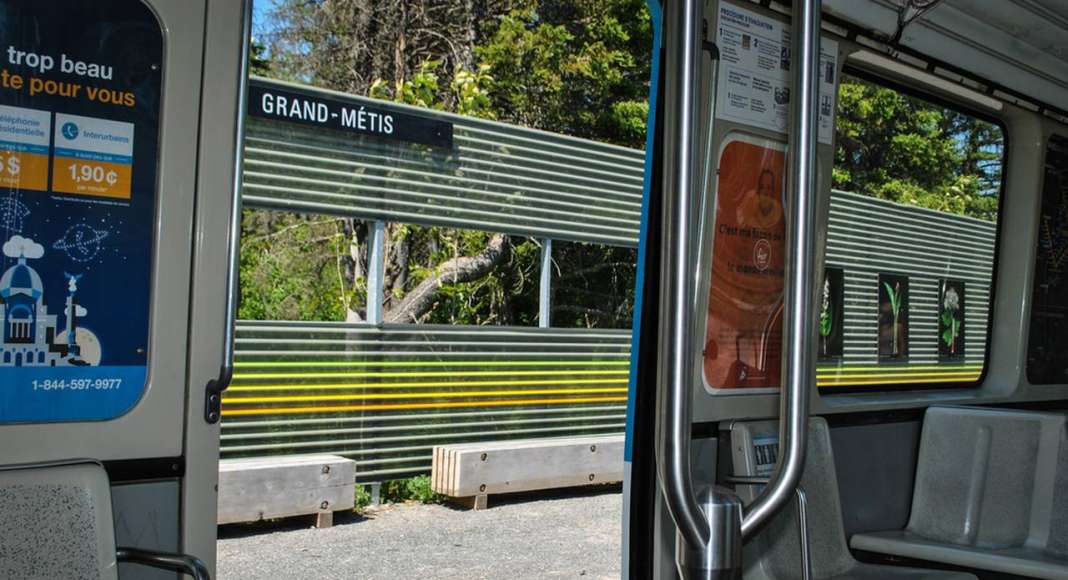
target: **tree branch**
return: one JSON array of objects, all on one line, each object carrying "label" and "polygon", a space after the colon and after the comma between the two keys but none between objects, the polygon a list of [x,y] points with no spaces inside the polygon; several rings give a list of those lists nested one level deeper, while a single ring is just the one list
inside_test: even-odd
[{"label": "tree branch", "polygon": [[406,322],[416,322],[431,308],[442,286],[447,283],[453,284],[467,282],[483,277],[496,265],[500,263],[508,254],[510,249],[508,238],[505,234],[496,234],[490,240],[486,248],[476,256],[460,256],[446,261],[437,268],[434,274],[424,280],[411,291],[393,308],[384,317],[386,321],[391,323]]}]

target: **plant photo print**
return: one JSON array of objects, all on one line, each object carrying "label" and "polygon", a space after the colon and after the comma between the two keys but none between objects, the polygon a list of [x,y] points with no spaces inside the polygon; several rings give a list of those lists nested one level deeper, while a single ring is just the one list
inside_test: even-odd
[{"label": "plant photo print", "polygon": [[939,359],[956,359],[963,358],[965,342],[964,334],[965,322],[965,285],[963,281],[949,280],[940,280],[939,320],[938,329]]},{"label": "plant photo print", "polygon": [[886,274],[879,274],[879,317],[878,354],[881,359],[906,359],[908,355],[908,332],[909,328],[908,319],[909,310],[908,297],[908,277]]},{"label": "plant photo print", "polygon": [[839,358],[843,353],[844,297],[843,293],[844,279],[844,271],[839,268],[827,267],[825,271],[820,296],[821,305],[818,328],[819,334],[819,345],[818,357],[823,360]]}]

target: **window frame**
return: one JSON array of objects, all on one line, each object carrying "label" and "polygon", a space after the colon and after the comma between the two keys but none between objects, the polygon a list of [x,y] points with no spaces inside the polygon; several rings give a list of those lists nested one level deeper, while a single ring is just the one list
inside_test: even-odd
[{"label": "window frame", "polygon": [[[1001,176],[998,186],[998,205],[986,322],[982,366],[979,376],[971,381],[947,382],[887,383],[881,384],[834,386],[816,386],[819,396],[852,395],[859,393],[880,393],[914,391],[958,391],[964,389],[978,389],[985,381],[990,369],[991,352],[1003,236],[1005,204],[1010,163],[1011,137],[1008,123],[996,114],[939,93],[918,81],[916,85],[909,85],[904,81],[853,63],[847,58],[838,76],[835,93],[839,90],[843,78],[848,75],[879,87],[893,90],[903,95],[923,101],[934,106],[945,108],[997,126],[1002,132]],[[834,157],[837,153],[838,99],[836,93],[834,125]],[[826,260],[827,247],[823,247],[824,267],[832,266]],[[829,224],[829,213],[823,223],[825,231]],[[974,330],[968,326],[970,332],[985,332],[981,327]],[[832,265],[848,271],[847,265]]]}]

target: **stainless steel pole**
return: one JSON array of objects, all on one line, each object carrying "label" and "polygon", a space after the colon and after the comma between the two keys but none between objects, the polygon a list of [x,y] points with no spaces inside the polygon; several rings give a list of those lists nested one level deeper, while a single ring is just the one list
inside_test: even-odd
[{"label": "stainless steel pole", "polygon": [[783,385],[780,402],[779,442],[780,456],[776,471],[770,482],[747,510],[741,528],[743,538],[750,538],[791,499],[800,480],[805,460],[809,388],[815,384],[815,307],[816,201],[817,187],[816,172],[818,83],[820,20],[820,0],[793,0],[793,110],[788,152],[789,217],[784,322]]},{"label": "stainless steel pole", "polygon": [[665,172],[663,195],[665,210],[661,278],[659,382],[657,449],[659,479],[667,506],[678,530],[676,560],[680,576],[685,579],[716,580],[736,580],[741,575],[741,503],[733,493],[723,488],[704,486],[696,491],[692,475],[690,447],[691,431],[691,381],[694,363],[692,350],[695,285],[695,239],[692,231],[695,194],[701,183],[699,110],[702,18],[701,4],[695,0],[676,0],[665,5],[665,112],[664,153]]}]

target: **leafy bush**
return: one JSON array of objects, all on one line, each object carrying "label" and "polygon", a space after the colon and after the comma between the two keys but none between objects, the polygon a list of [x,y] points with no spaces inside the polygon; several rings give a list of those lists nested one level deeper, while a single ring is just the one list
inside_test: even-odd
[{"label": "leafy bush", "polygon": [[371,504],[371,495],[366,486],[360,485],[355,486],[354,501],[354,511],[358,513],[363,511],[368,506]]},{"label": "leafy bush", "polygon": [[443,503],[445,496],[433,492],[429,475],[422,475],[408,479],[387,481],[382,484],[382,499],[384,503],[399,503],[410,501],[421,503]]}]

